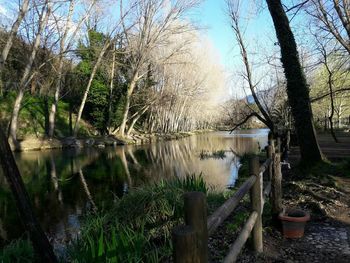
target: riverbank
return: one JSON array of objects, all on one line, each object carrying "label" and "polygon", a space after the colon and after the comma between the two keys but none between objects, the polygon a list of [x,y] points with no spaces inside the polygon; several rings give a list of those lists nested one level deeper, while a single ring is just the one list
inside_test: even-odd
[{"label": "riverbank", "polygon": [[73,148],[95,147],[99,148],[103,148],[108,146],[125,145],[133,144],[137,145],[153,143],[153,142],[174,140],[183,138],[194,135],[214,131],[212,130],[195,130],[197,131],[186,132],[182,132],[167,134],[161,134],[157,133],[151,134],[145,134],[139,133],[131,134],[128,138],[124,138],[117,136],[96,136],[79,138],[71,137],[59,138],[55,138],[51,139],[33,136],[28,136],[18,141],[17,145],[11,145],[12,150],[21,152],[22,151],[33,151],[54,149]]}]

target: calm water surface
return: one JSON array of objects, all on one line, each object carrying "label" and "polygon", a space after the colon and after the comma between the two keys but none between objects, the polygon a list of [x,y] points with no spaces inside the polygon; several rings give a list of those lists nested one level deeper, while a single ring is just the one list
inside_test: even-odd
[{"label": "calm water surface", "polygon": [[[116,196],[121,196],[127,192],[130,187],[140,186],[144,184],[174,177],[182,177],[188,174],[202,174],[207,183],[221,191],[234,184],[237,177],[237,170],[239,166],[239,156],[248,152],[255,152],[266,146],[268,130],[264,129],[238,131],[232,135],[227,132],[215,132],[193,136],[174,141],[162,142],[139,146],[120,146],[101,149],[93,148],[62,150],[25,152],[16,154],[16,160],[38,217],[44,229],[50,238],[54,239],[55,247],[71,239],[78,233],[82,217],[87,212],[92,209],[99,209],[103,207],[108,207]],[[23,229],[18,217],[14,202],[4,177],[0,172],[0,246],[23,235]],[[201,158],[201,152],[210,152],[224,150],[226,157],[221,159],[209,158]]]}]

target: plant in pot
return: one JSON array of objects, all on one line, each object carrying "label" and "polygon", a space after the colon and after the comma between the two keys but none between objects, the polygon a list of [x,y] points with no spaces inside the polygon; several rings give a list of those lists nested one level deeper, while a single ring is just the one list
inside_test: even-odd
[{"label": "plant in pot", "polygon": [[279,214],[279,218],[282,222],[283,236],[287,238],[299,238],[303,237],[304,233],[304,230],[306,222],[310,220],[310,215],[309,213],[299,209],[288,209],[290,210],[285,210]]}]

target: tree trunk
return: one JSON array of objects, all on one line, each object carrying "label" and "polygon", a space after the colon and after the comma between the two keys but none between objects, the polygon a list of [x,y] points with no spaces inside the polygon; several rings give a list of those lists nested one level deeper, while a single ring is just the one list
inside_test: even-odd
[{"label": "tree trunk", "polygon": [[92,84],[92,82],[99,66],[106,51],[110,44],[110,43],[111,42],[107,41],[102,49],[94,66],[92,71],[87,85],[84,93],[80,107],[78,113],[74,127],[73,134],[74,137],[76,137],[78,133],[79,129],[79,126],[83,110],[84,110],[85,105],[89,91]]},{"label": "tree trunk", "polygon": [[58,262],[53,252],[53,250],[36,217],[33,212],[28,194],[26,190],[22,179],[17,166],[6,137],[1,127],[0,128],[0,163],[2,167],[5,176],[7,180],[12,192],[15,199],[17,208],[22,222],[29,233],[35,251],[39,257],[42,262]]},{"label": "tree trunk", "polygon": [[241,33],[239,22],[239,17],[237,13],[233,10],[231,12],[232,27],[235,33],[237,42],[238,42],[240,49],[242,59],[244,64],[245,70],[246,71],[245,78],[248,83],[249,88],[252,94],[254,101],[256,104],[265,121],[266,124],[270,130],[274,133],[275,133],[274,123],[268,113],[264,108],[260,102],[258,97],[255,91],[255,86],[256,86],[253,82],[253,77],[247,51],[246,48],[243,37]]},{"label": "tree trunk", "polygon": [[125,102],[123,116],[123,118],[120,126],[119,133],[120,136],[123,137],[125,136],[126,122],[127,124],[128,115],[130,107],[130,104],[131,96],[136,85],[137,73],[135,73],[128,87]]},{"label": "tree trunk", "polygon": [[[47,0],[46,3],[43,7],[41,13],[40,13],[38,30],[36,34],[31,54],[28,61],[21,79],[19,85],[19,91],[16,98],[11,118],[10,133],[10,137],[15,145],[17,145],[17,127],[18,117],[22,100],[23,98],[25,89],[28,84],[28,80],[39,46],[40,46],[41,34],[47,23],[50,12],[50,8],[51,7],[47,6]],[[46,7],[47,9],[45,13]]]},{"label": "tree trunk", "polygon": [[73,106],[71,100],[69,103],[69,135],[72,136],[73,134]]},{"label": "tree trunk", "polygon": [[333,75],[327,64],[326,63],[326,67],[328,72],[328,84],[330,93],[331,105],[331,109],[329,117],[330,127],[330,131],[333,138],[336,143],[338,143],[339,142],[335,134],[334,129],[333,119],[334,113],[334,103],[333,86]]},{"label": "tree trunk", "polygon": [[128,128],[126,134],[126,136],[129,136],[131,132],[132,131],[134,126],[140,117],[147,111],[150,106],[147,106],[133,118],[131,123]]},{"label": "tree trunk", "polygon": [[112,118],[112,107],[113,89],[114,83],[115,65],[115,43],[113,46],[112,63],[111,67],[110,84],[109,98],[108,113],[108,117],[107,126],[108,134],[111,134],[112,132],[111,122]]},{"label": "tree trunk", "polygon": [[323,157],[316,138],[316,134],[312,120],[312,111],[310,102],[308,86],[299,60],[297,48],[295,40],[289,24],[289,22],[280,0],[266,0],[271,16],[273,20],[276,33],[281,49],[281,59],[284,69],[287,82],[287,91],[289,103],[290,104],[295,123],[300,149],[301,157],[301,162],[306,164],[314,163],[322,160]]},{"label": "tree trunk", "polygon": [[55,123],[55,119],[58,106],[58,104],[62,82],[63,73],[64,59],[63,53],[65,49],[65,44],[69,29],[74,8],[75,2],[72,0],[70,4],[69,9],[68,15],[63,35],[60,41],[59,62],[58,60],[59,66],[58,65],[57,75],[58,73],[56,84],[54,97],[54,101],[51,107],[51,109],[49,117],[49,128],[48,135],[51,139],[54,135]]},{"label": "tree trunk", "polygon": [[0,60],[0,72],[1,72],[7,59],[8,54],[11,48],[13,41],[13,39],[17,33],[19,27],[24,17],[28,10],[29,6],[29,0],[23,0],[22,4],[20,8],[18,16],[16,20],[12,26],[11,30],[9,34],[9,38],[7,39],[6,44],[3,50],[2,49],[2,54]]},{"label": "tree trunk", "polygon": [[11,119],[10,127],[10,131],[9,135],[15,148],[19,147],[18,146],[17,137],[17,129],[18,119],[21,103],[22,100],[24,95],[24,92],[21,88],[18,92],[14,105],[12,114]]}]

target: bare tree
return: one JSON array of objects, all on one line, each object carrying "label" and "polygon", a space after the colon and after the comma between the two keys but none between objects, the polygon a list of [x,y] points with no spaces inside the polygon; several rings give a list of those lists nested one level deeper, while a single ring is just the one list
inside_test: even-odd
[{"label": "bare tree", "polygon": [[31,70],[39,48],[41,39],[42,33],[46,26],[51,12],[51,8],[48,0],[46,0],[42,6],[41,11],[38,10],[38,6],[35,6],[35,8],[38,13],[38,26],[35,37],[32,47],[31,53],[24,70],[23,74],[19,83],[18,92],[14,105],[12,114],[9,134],[12,141],[17,146],[17,132],[18,118],[22,100],[27,86],[29,83]]},{"label": "bare tree", "polygon": [[320,30],[326,33],[325,36],[326,38],[330,34],[336,39],[347,52],[350,55],[350,0],[311,0],[311,4],[309,5],[309,9],[307,9],[308,14],[315,18],[316,22],[316,26],[318,26]]},{"label": "bare tree", "polygon": [[112,102],[114,86],[114,81],[116,62],[116,43],[113,43],[112,57],[111,66],[110,78],[109,89],[108,111],[108,115],[107,126],[108,134],[111,134],[112,132],[111,122],[112,120]]},{"label": "bare tree", "polygon": [[91,10],[95,4],[95,0],[91,1],[91,2],[87,10],[76,24],[75,28],[71,34],[68,34],[72,26],[72,19],[76,5],[77,0],[69,0],[69,5],[68,12],[65,24],[61,33],[60,23],[61,19],[54,16],[59,37],[59,48],[58,59],[57,78],[55,88],[54,97],[54,101],[51,106],[49,117],[49,128],[48,135],[51,139],[54,134],[55,124],[55,120],[60,94],[63,78],[63,71],[65,54],[71,46],[81,26],[86,20],[89,17]]},{"label": "bare tree", "polygon": [[[189,28],[180,23],[179,19],[187,12],[197,4],[198,0],[178,0],[171,2],[164,0],[138,0],[131,3],[135,6],[133,14],[134,18],[131,22],[132,26],[127,27],[126,23],[126,19],[123,19],[123,32],[125,40],[125,46],[128,52],[127,59],[127,67],[130,67],[129,72],[127,90],[125,97],[124,111],[121,124],[119,128],[119,135],[124,137],[127,123],[132,95],[138,82],[147,74],[150,55],[154,49],[158,48],[166,44],[169,37],[183,32]],[[123,15],[123,6],[121,0],[121,17],[127,17]],[[130,28],[130,30],[125,29]]]},{"label": "bare tree", "polygon": [[[321,56],[320,63],[325,67],[327,74],[327,85],[329,90],[330,98],[330,112],[328,117],[330,126],[330,131],[333,138],[335,142],[339,142],[335,134],[334,129],[333,119],[335,111],[334,92],[334,86],[335,76],[334,71],[336,70],[331,64],[331,55],[332,51],[327,50],[329,49],[326,45],[319,37],[315,36],[315,37],[317,41],[317,48]],[[334,44],[333,47],[335,47]]]},{"label": "bare tree", "polygon": [[240,14],[239,16],[240,1],[236,1],[228,0],[227,5],[229,15],[231,22],[231,28],[233,29],[237,42],[239,46],[242,59],[245,68],[245,72],[243,76],[246,81],[248,85],[253,98],[258,108],[259,112],[254,111],[250,114],[241,122],[235,125],[234,129],[244,123],[252,117],[257,117],[261,121],[268,127],[269,127],[272,132],[275,132],[274,124],[269,114],[260,101],[256,93],[256,88],[257,84],[253,80],[252,72],[245,43],[243,37],[240,26]]},{"label": "bare tree", "polygon": [[12,45],[14,37],[16,36],[18,29],[22,21],[28,10],[29,6],[29,0],[23,0],[22,4],[21,4],[19,12],[17,18],[13,24],[9,33],[9,36],[6,42],[6,44],[2,51],[1,57],[0,60],[0,72],[1,72],[7,59],[7,57]]}]

